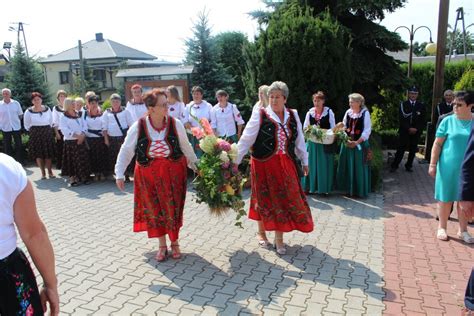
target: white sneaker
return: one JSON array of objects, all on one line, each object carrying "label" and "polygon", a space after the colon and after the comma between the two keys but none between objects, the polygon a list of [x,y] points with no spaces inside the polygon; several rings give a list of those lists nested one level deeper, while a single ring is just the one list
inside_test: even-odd
[{"label": "white sneaker", "polygon": [[462,232],[458,232],[458,237],[464,241],[465,243],[469,243],[470,244],[474,243],[474,237],[473,237],[466,231]]},{"label": "white sneaker", "polygon": [[441,240],[446,241],[448,240],[448,236],[445,229],[441,228],[439,228],[437,232],[437,239]]}]

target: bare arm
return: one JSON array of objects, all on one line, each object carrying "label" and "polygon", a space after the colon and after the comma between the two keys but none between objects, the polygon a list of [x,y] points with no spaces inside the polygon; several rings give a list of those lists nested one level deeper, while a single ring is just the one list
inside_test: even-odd
[{"label": "bare arm", "polygon": [[432,149],[430,162],[429,169],[428,173],[434,178],[436,175],[436,168],[442,148],[446,138],[442,137],[436,137],[435,141],[434,141]]},{"label": "bare arm", "polygon": [[46,229],[37,212],[32,184],[28,181],[27,185],[14,202],[14,220],[19,232],[20,236],[27,248],[35,265],[43,278],[44,284],[44,289],[41,293],[44,308],[46,301],[49,301],[51,313],[53,315],[57,315],[59,311],[59,301],[57,289],[57,279],[55,271],[55,260],[52,246],[47,233]]}]

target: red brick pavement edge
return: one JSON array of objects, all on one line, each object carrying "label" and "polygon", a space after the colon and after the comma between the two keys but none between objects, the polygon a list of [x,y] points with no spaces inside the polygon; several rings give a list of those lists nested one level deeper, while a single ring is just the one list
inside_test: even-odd
[{"label": "red brick pavement edge", "polygon": [[[457,215],[454,211],[452,215],[454,219],[449,221],[448,228],[449,242],[436,240],[437,223],[436,218],[436,202],[434,198],[434,181],[427,173],[427,165],[422,165],[415,161],[412,173],[406,172],[402,164],[396,173],[384,173],[384,208],[390,215],[385,221],[384,258],[385,262],[384,273],[385,285],[384,290],[386,294],[384,301],[386,308],[383,315],[460,315],[463,307],[464,293],[471,270],[474,265],[474,246],[465,244],[455,236],[458,230]],[[468,230],[474,235],[474,230],[472,226]]]}]

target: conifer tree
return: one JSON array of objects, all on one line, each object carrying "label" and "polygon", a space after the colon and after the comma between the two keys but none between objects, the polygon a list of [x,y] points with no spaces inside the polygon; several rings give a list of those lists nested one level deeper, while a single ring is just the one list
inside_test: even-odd
[{"label": "conifer tree", "polygon": [[14,55],[11,60],[10,71],[6,76],[6,85],[12,92],[12,98],[20,102],[23,109],[25,109],[31,106],[31,92],[40,92],[43,96],[43,104],[51,106],[49,93],[47,84],[44,78],[44,75],[40,65],[31,57],[26,56],[24,49],[20,43],[15,46]]}]

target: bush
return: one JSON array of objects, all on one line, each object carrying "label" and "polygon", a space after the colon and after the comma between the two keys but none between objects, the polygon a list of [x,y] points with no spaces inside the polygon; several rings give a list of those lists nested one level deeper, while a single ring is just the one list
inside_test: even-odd
[{"label": "bush", "polygon": [[474,67],[472,67],[464,72],[464,73],[460,80],[456,83],[455,88],[455,90],[473,90],[474,88]]},{"label": "bush", "polygon": [[101,107],[103,111],[104,111],[109,108],[111,108],[111,103],[110,99],[108,99],[104,101]]},{"label": "bush", "polygon": [[370,137],[369,141],[372,152],[371,169],[371,191],[377,191],[380,187],[381,182],[382,178],[383,168],[383,155],[381,146],[380,137],[375,134]]},{"label": "bush", "polygon": [[379,136],[381,140],[381,145],[383,148],[390,149],[395,149],[397,148],[398,140],[398,129],[396,129],[390,128],[392,129],[381,130],[376,132]]}]

